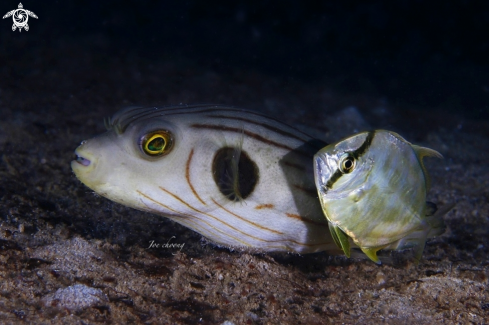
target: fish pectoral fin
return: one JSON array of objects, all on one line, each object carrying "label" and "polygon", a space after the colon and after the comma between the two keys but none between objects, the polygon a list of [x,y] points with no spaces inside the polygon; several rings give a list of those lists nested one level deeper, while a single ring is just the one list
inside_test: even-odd
[{"label": "fish pectoral fin", "polygon": [[377,255],[377,252],[383,248],[385,247],[360,247],[361,250],[375,263],[380,265],[381,263]]},{"label": "fish pectoral fin", "polygon": [[338,247],[342,249],[345,255],[349,258],[350,256],[350,245],[349,238],[339,227],[334,225],[330,222],[328,222],[330,232],[335,243]]}]

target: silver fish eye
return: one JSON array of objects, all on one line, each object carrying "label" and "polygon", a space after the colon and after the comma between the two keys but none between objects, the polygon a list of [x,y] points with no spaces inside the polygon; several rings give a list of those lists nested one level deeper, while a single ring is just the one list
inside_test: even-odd
[{"label": "silver fish eye", "polygon": [[342,156],[340,160],[339,167],[340,171],[345,174],[351,173],[355,168],[356,164],[356,161],[354,157],[350,154],[346,154]]}]

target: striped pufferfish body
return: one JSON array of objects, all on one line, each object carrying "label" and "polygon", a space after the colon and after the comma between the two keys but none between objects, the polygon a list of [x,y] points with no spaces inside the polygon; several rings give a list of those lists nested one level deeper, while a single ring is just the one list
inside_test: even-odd
[{"label": "striped pufferfish body", "polygon": [[314,182],[312,157],[325,144],[299,131],[276,120],[253,112],[217,106],[180,106],[163,108],[131,108],[120,111],[108,121],[109,131],[99,136],[83,142],[76,150],[77,160],[72,162],[72,168],[76,175],[85,185],[106,198],[133,208],[163,215],[201,234],[219,245],[263,251],[282,251],[309,253],[326,250],[338,251],[328,231],[328,223],[322,212]]}]

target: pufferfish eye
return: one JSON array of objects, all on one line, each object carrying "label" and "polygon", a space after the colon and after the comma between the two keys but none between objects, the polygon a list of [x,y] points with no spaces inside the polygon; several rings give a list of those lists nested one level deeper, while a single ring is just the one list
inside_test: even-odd
[{"label": "pufferfish eye", "polygon": [[339,167],[341,172],[345,174],[351,173],[355,168],[356,164],[355,158],[353,156],[349,155],[345,155],[341,160],[340,162],[340,166]]},{"label": "pufferfish eye", "polygon": [[154,157],[160,156],[168,154],[171,150],[173,146],[173,139],[172,135],[169,131],[163,130],[159,130],[157,131],[151,132],[145,135],[141,138],[140,145],[143,152],[148,155]]}]

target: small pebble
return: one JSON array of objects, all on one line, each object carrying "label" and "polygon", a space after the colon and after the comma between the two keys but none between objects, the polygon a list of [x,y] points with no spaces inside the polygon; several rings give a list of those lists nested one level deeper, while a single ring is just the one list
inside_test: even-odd
[{"label": "small pebble", "polygon": [[385,276],[383,272],[378,272],[376,275],[376,279],[378,284],[381,285],[385,284],[386,282]]},{"label": "small pebble", "polygon": [[53,294],[46,296],[43,300],[46,307],[56,307],[65,308],[74,311],[78,311],[95,306],[105,305],[108,301],[107,296],[99,289],[94,288],[81,284],[77,284],[65,288],[59,289]]}]

